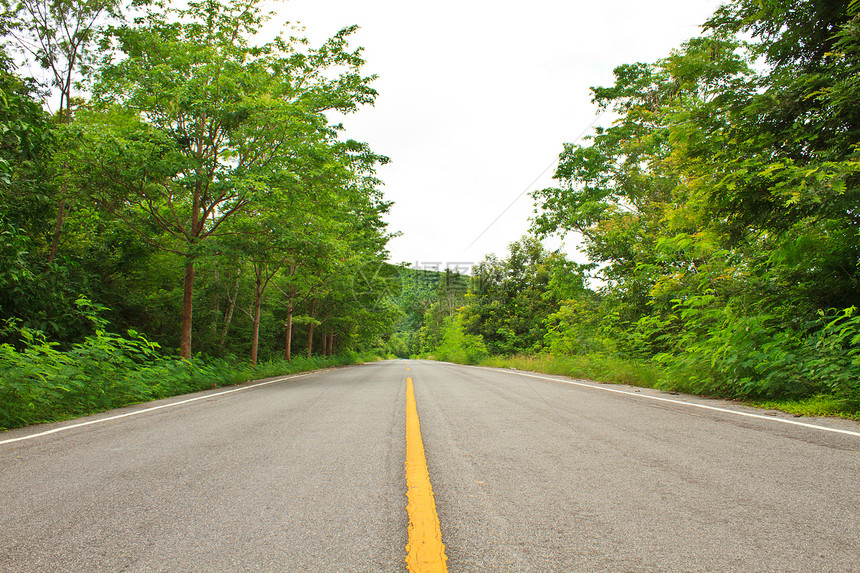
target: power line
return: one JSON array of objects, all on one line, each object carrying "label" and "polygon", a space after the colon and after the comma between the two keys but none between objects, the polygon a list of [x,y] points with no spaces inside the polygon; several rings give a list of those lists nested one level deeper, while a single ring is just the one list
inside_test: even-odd
[{"label": "power line", "polygon": [[[559,159],[556,158],[532,181],[518,194],[510,204],[496,216],[494,220],[464,249],[467,251],[479,241],[505,214],[515,204],[528,192],[535,183],[539,180],[552,168],[558,163]],[[577,143],[597,122],[604,114],[605,111],[597,115],[593,121],[574,139],[572,143]]]}]

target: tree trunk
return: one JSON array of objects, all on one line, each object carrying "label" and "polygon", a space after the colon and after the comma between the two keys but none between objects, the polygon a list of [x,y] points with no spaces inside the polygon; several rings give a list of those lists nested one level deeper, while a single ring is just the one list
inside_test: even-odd
[{"label": "tree trunk", "polygon": [[291,348],[292,330],[293,314],[292,303],[290,302],[288,306],[287,312],[286,327],[285,350],[285,358],[287,362],[291,361]]},{"label": "tree trunk", "polygon": [[[291,361],[292,333],[293,329],[293,314],[294,310],[293,303],[296,292],[296,288],[291,286],[287,300],[287,313],[286,326],[285,349],[285,358],[288,362]],[[295,266],[292,266],[290,276],[295,273]]]},{"label": "tree trunk", "polygon": [[329,356],[330,358],[333,354],[334,340],[335,335],[332,331],[329,335],[329,342],[328,346],[329,352]]},{"label": "tree trunk", "polygon": [[258,358],[259,333],[260,323],[260,319],[261,297],[258,297],[255,301],[254,307],[253,326],[251,349],[251,365],[256,367]]},{"label": "tree trunk", "polygon": [[314,326],[313,320],[316,315],[316,310],[318,301],[314,299],[311,304],[309,316],[310,320],[308,330],[307,357],[307,358],[311,358],[312,354],[313,338]]},{"label": "tree trunk", "polygon": [[328,332],[324,331],[323,330],[322,341],[322,353],[324,357],[328,357]]},{"label": "tree trunk", "polygon": [[251,365],[256,367],[258,358],[259,333],[260,321],[260,315],[262,294],[259,281],[258,279],[255,295],[253,319],[253,325],[251,347]]},{"label": "tree trunk", "polygon": [[186,272],[184,280],[184,285],[182,315],[180,346],[180,355],[186,359],[191,359],[192,325],[193,286],[195,270],[193,261],[186,263]]},{"label": "tree trunk", "polygon": [[[65,179],[62,180],[60,191],[60,199],[58,207],[57,222],[56,222],[50,250],[47,262],[52,263],[56,257],[67,213],[66,200],[68,187]],[[71,80],[72,64],[70,59],[67,82],[65,83],[65,87],[61,87],[61,97],[60,102],[61,122],[64,124],[70,124],[72,120],[71,111]],[[62,174],[66,174],[70,171],[68,165],[64,163],[61,169]]]},{"label": "tree trunk", "polygon": [[224,326],[219,341],[219,346],[222,348],[226,340],[227,332],[231,323],[238,298],[238,289],[240,281],[238,273],[235,283],[233,296],[231,298],[228,290],[228,307],[224,322]]},{"label": "tree trunk", "polygon": [[253,366],[257,365],[258,358],[259,340],[260,318],[262,299],[265,289],[269,280],[263,281],[265,267],[255,263],[254,267],[255,273],[254,308],[253,317],[253,326],[251,346],[251,362]]},{"label": "tree trunk", "polygon": [[312,354],[312,350],[314,325],[312,321],[308,325],[308,331],[307,354],[307,358],[311,358]]},{"label": "tree trunk", "polygon": [[[192,318],[194,271],[194,259],[189,256],[186,260],[186,271],[184,283],[182,318],[180,342],[180,355],[189,360],[192,356]],[[196,184],[192,202],[191,221],[191,240],[188,245],[188,253],[192,253],[196,239],[202,230],[200,218],[201,213],[200,206],[200,181]]]}]

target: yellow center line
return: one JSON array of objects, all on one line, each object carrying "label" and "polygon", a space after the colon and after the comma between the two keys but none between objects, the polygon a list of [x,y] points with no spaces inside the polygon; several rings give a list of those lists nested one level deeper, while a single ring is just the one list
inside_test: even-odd
[{"label": "yellow center line", "polygon": [[407,378],[406,403],[406,472],[409,524],[406,562],[409,573],[447,573],[446,557],[441,539],[441,531],[428,471],[411,376]]}]

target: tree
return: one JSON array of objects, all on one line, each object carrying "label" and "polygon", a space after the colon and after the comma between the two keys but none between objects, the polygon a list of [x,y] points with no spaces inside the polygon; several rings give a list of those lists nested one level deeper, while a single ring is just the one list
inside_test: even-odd
[{"label": "tree", "polygon": [[[589,256],[606,281],[599,304],[564,305],[554,317],[549,342],[556,348],[582,348],[581,338],[562,331],[576,329],[582,312],[599,312],[600,320],[591,329],[614,340],[603,347],[628,355],[653,358],[690,381],[693,391],[718,391],[743,396],[812,392],[825,387],[836,388],[852,375],[847,361],[830,361],[830,368],[812,349],[843,345],[849,336],[852,310],[860,301],[857,200],[860,175],[856,74],[858,47],[857,2],[794,2],[737,0],[722,7],[708,23],[709,35],[691,40],[657,63],[619,66],[613,87],[593,89],[596,104],[620,114],[612,128],[598,129],[587,145],[565,145],[556,177],[562,185],[535,193],[539,209],[534,229],[541,234],[581,232]],[[766,66],[753,65],[762,56]]]},{"label": "tree", "polygon": [[[466,298],[467,303],[462,312],[462,325],[467,333],[480,335],[491,351],[499,353],[536,352],[541,348],[545,334],[545,319],[558,308],[558,301],[550,286],[553,269],[563,267],[564,256],[560,253],[549,253],[535,237],[527,236],[509,245],[509,257],[501,261],[491,256],[475,267],[470,291]],[[558,281],[564,279],[557,279],[555,285],[560,288]]]},{"label": "tree", "polygon": [[811,299],[818,308],[843,307],[860,304],[860,274],[856,236],[860,223],[856,208],[860,195],[858,140],[860,136],[860,112],[856,103],[860,93],[856,80],[859,68],[856,57],[860,51],[858,2],[817,2],[808,0],[791,4],[737,0],[722,7],[706,25],[718,33],[745,33],[753,36],[752,55],[763,57],[769,67],[759,78],[757,93],[751,94],[745,107],[732,115],[733,128],[726,131],[727,141],[740,147],[739,153],[722,153],[714,159],[724,165],[707,200],[720,214],[728,214],[737,235],[743,233],[738,228],[758,227],[779,238],[771,247],[783,262],[782,271],[792,270],[780,280],[799,285],[798,299]]},{"label": "tree", "polygon": [[[256,365],[258,350],[261,306],[266,291],[284,268],[292,278],[311,254],[322,260],[337,259],[331,251],[343,250],[345,225],[341,221],[349,218],[350,214],[344,210],[350,199],[351,182],[356,176],[350,168],[355,159],[350,151],[362,147],[348,142],[323,142],[310,149],[297,161],[292,173],[294,180],[286,190],[274,190],[261,197],[245,216],[228,223],[226,236],[221,242],[248,260],[254,277],[254,291],[251,315],[253,326],[251,348],[251,362]],[[293,300],[296,294],[294,284],[288,302],[288,330],[291,330]]]},{"label": "tree", "polygon": [[[36,98],[36,89],[33,84],[17,76],[11,61],[4,52],[0,49],[0,196],[6,213],[14,212],[14,217],[19,223],[27,226],[28,234],[35,236],[44,222],[41,214],[37,215],[34,211],[41,211],[34,203],[45,203],[47,191],[42,183],[46,169],[47,157],[53,137],[50,121]],[[38,215],[38,221],[32,219]]]},{"label": "tree", "polygon": [[[57,91],[59,98],[57,113],[60,124],[68,124],[72,122],[73,102],[73,89],[96,59],[97,37],[105,22],[119,18],[119,3],[115,0],[2,0],[4,15],[2,22],[2,31],[13,39],[19,51],[48,72],[50,86]],[[57,211],[53,235],[47,259],[49,264],[55,259],[70,203],[66,181],[62,180],[56,195]],[[68,169],[64,166],[60,169],[64,172]]]},{"label": "tree", "polygon": [[90,140],[80,152],[87,156],[84,173],[96,200],[146,237],[143,220],[147,219],[171,237],[170,243],[157,245],[182,257],[185,266],[180,351],[183,357],[191,357],[192,305],[196,261],[207,254],[208,241],[223,231],[222,225],[276,201],[272,196],[301,186],[300,164],[310,148],[331,145],[337,133],[323,114],[330,109],[348,113],[373,100],[376,92],[368,86],[373,78],[360,76],[360,50],[347,51],[347,38],[355,28],[344,29],[319,48],[301,51],[304,40],[280,37],[259,46],[250,42],[264,20],[255,0],[232,3],[208,0],[189,3],[187,8],[156,6],[136,27],[122,26],[113,33],[121,59],[104,62],[93,90],[94,112],[88,117],[87,134]]}]

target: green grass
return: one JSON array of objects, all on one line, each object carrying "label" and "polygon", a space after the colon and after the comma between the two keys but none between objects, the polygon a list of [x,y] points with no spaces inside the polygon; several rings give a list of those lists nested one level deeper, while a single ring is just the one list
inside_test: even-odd
[{"label": "green grass", "polygon": [[481,361],[479,365],[503,368],[512,368],[593,380],[606,383],[615,383],[643,387],[658,387],[659,372],[646,363],[621,359],[597,354],[582,356],[550,356],[546,355],[530,356],[520,355],[508,357],[493,356]]},{"label": "green grass", "polygon": [[[520,355],[511,357],[493,356],[479,362],[483,366],[517,369],[591,380],[603,383],[614,383],[672,391],[676,391],[721,398],[734,398],[726,394],[725,387],[713,387],[714,391],[702,391],[702,385],[651,362],[627,360],[600,354],[593,354],[584,356],[551,356],[547,355],[527,356]],[[748,405],[759,408],[778,410],[801,416],[837,417],[860,420],[860,408],[857,403],[830,396],[821,395],[807,398],[761,401],[743,401]]]},{"label": "green grass", "polygon": [[747,401],[746,404],[754,407],[777,410],[800,416],[831,417],[837,417],[860,420],[860,408],[855,404],[830,396],[819,395],[814,397],[794,400]]}]

